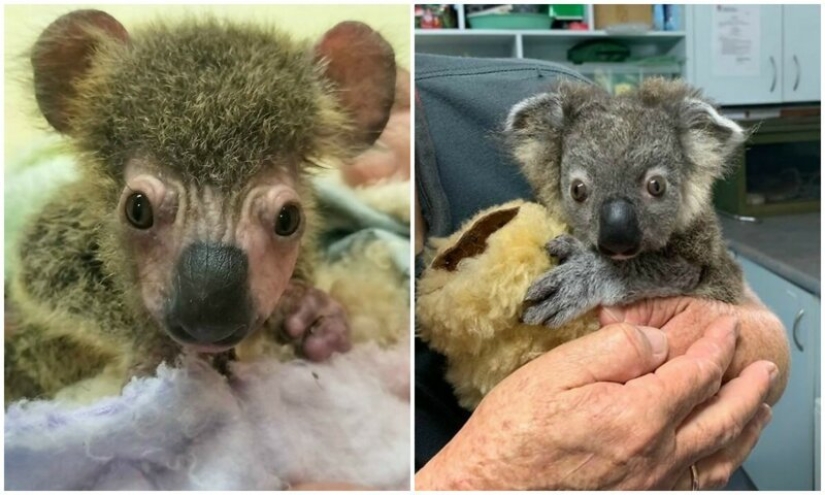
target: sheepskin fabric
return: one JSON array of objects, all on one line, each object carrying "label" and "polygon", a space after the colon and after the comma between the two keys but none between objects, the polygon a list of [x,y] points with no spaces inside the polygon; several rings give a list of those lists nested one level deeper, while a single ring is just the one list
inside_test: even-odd
[{"label": "sheepskin fabric", "polygon": [[56,401],[24,401],[11,405],[5,416],[5,489],[10,490],[74,490],[89,489],[150,490],[195,490],[284,489],[296,483],[342,481],[384,489],[410,489],[410,414],[408,396],[409,344],[383,350],[368,342],[322,364],[303,361],[280,362],[270,359],[249,363],[233,363],[231,378],[224,377],[200,360],[186,357],[178,368],[161,365],[156,377],[131,380],[121,395],[100,400],[90,406],[70,408]]}]

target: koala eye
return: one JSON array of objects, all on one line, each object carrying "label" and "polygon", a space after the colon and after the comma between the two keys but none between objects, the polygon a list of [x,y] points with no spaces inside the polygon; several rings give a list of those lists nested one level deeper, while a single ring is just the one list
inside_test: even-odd
[{"label": "koala eye", "polygon": [[286,237],[295,233],[301,225],[301,212],[299,207],[296,204],[291,203],[284,205],[279,214],[275,224],[275,233],[279,236]]},{"label": "koala eye", "polygon": [[153,212],[151,204],[145,194],[137,192],[128,197],[125,203],[125,214],[127,219],[131,225],[138,229],[144,230],[153,226]]},{"label": "koala eye", "polygon": [[571,189],[571,194],[574,200],[578,202],[584,201],[587,197],[589,192],[588,193],[587,187],[584,182],[578,179],[572,180]]},{"label": "koala eye", "polygon": [[666,189],[666,183],[663,177],[657,175],[650,178],[647,183],[647,189],[650,194],[655,197],[663,195]]}]

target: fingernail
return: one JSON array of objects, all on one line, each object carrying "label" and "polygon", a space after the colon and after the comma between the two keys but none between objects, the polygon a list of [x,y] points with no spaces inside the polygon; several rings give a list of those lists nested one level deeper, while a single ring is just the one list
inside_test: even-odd
[{"label": "fingernail", "polygon": [[668,345],[667,338],[664,332],[656,328],[650,327],[638,326],[639,330],[644,334],[651,346],[654,358],[659,358],[665,356],[668,351]]},{"label": "fingernail", "polygon": [[766,362],[766,370],[768,371],[771,381],[771,382],[775,382],[776,379],[778,375],[778,368],[774,363],[770,362]]},{"label": "fingernail", "polygon": [[771,422],[772,418],[772,409],[767,403],[762,403],[758,412],[759,420],[762,430]]}]

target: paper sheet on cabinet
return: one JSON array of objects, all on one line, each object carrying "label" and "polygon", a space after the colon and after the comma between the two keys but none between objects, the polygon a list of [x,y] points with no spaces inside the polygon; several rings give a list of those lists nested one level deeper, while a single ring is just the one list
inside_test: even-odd
[{"label": "paper sheet on cabinet", "polygon": [[731,5],[714,5],[713,10],[711,31],[712,35],[712,70],[713,76],[731,76],[752,77],[760,75],[760,27],[760,7],[748,5]]}]

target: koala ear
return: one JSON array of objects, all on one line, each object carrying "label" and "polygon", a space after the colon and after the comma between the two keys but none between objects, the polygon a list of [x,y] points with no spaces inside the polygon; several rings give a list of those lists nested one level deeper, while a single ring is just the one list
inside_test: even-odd
[{"label": "koala ear", "polygon": [[379,136],[387,123],[395,97],[396,68],[394,51],[387,41],[367,25],[359,22],[350,21],[340,23],[328,31],[315,46],[315,60],[323,64],[325,77],[334,85],[339,102],[350,115],[355,125],[354,142],[366,146],[371,145]]},{"label": "koala ear", "polygon": [[681,131],[683,145],[689,160],[699,168],[716,178],[724,174],[733,152],[745,142],[747,136],[741,127],[733,121],[721,115],[711,104],[696,97],[689,96],[683,99],[679,108],[678,120]]},{"label": "koala ear", "polygon": [[563,127],[565,119],[562,97],[560,93],[544,93],[521,101],[512,107],[508,115],[505,125],[505,133],[534,134],[542,130],[549,131]]},{"label": "koala ear", "polygon": [[31,58],[34,74],[35,95],[39,108],[49,123],[58,131],[71,134],[71,107],[76,94],[76,84],[87,75],[92,65],[93,59],[100,44],[111,40],[126,43],[129,37],[124,27],[115,19],[107,13],[97,10],[77,10],[61,16],[44,30],[33,47]]},{"label": "koala ear", "polygon": [[608,94],[598,86],[576,82],[564,81],[559,83],[550,91],[524,100],[516,104],[511,110],[506,121],[503,134],[509,148],[537,197],[548,207],[560,204],[560,173],[562,141],[565,130],[569,128],[579,116],[582,110],[598,104]]},{"label": "koala ear", "polygon": [[589,103],[595,102],[604,90],[596,86],[579,82],[561,81],[549,92],[528,98],[514,105],[510,111],[505,124],[505,132],[509,134],[535,135],[550,132],[557,132],[574,121],[582,109]]}]

